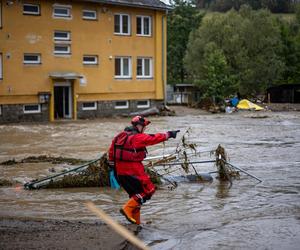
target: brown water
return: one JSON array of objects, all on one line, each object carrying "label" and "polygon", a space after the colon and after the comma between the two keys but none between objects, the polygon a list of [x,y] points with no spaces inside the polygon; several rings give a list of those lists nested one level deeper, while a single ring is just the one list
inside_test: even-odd
[{"label": "brown water", "polygon": [[[205,184],[181,183],[178,188],[172,191],[163,189],[156,192],[151,201],[146,203],[142,210],[142,219],[153,223],[145,225],[139,237],[156,249],[299,249],[300,241],[300,113],[263,113],[263,115],[254,113],[241,113],[230,115],[197,115],[197,111],[192,114],[174,117],[154,117],[148,132],[152,133],[174,129],[185,131],[189,126],[193,130],[189,140],[198,144],[202,151],[213,149],[219,144],[223,145],[228,152],[232,164],[245,169],[263,180],[261,184],[242,174],[242,179],[234,181],[232,187],[220,184],[218,180]],[[0,125],[0,162],[13,158],[21,159],[30,155],[48,155],[90,159],[98,158],[107,148],[114,134],[127,125],[128,118],[91,121],[47,124]],[[87,201],[92,201],[120,222],[125,220],[118,214],[118,209],[127,198],[125,193],[109,189],[89,188],[28,191],[16,188],[0,188],[0,216],[66,219],[71,220],[96,220],[95,216],[88,211],[83,204]],[[36,177],[49,175],[48,169],[54,167],[49,163],[27,164],[8,166],[0,166],[0,176],[24,182]],[[178,140],[171,140],[166,143],[166,150],[160,145],[148,148],[151,156],[171,151],[176,147]],[[212,165],[199,166],[200,171],[214,170]],[[208,155],[204,154],[199,159],[207,159]],[[65,165],[53,166],[59,170]],[[268,116],[260,119],[254,119],[258,116]]]}]

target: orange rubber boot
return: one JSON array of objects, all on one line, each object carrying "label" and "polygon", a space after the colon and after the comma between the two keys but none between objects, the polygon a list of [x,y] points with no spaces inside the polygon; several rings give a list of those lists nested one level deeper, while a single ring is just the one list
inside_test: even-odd
[{"label": "orange rubber boot", "polygon": [[133,217],[136,221],[136,224],[139,225],[141,224],[140,217],[140,212],[141,206],[138,206],[133,212]]},{"label": "orange rubber boot", "polygon": [[120,213],[125,216],[128,221],[134,224],[136,224],[136,219],[135,221],[134,216],[133,214],[135,209],[141,205],[138,202],[132,198],[130,199],[129,199],[127,203],[120,209]]}]

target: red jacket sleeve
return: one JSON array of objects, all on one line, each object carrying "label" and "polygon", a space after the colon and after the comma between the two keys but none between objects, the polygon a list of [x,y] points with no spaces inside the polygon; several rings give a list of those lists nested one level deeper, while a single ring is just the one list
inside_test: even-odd
[{"label": "red jacket sleeve", "polygon": [[146,134],[142,133],[143,134],[136,134],[133,139],[132,142],[133,147],[138,148],[146,147],[152,145],[154,145],[167,140],[167,134],[165,133],[150,134]]}]

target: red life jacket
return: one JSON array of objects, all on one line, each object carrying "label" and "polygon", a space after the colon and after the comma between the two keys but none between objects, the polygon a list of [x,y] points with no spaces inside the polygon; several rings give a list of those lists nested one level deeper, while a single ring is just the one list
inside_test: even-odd
[{"label": "red life jacket", "polygon": [[115,137],[114,142],[113,158],[114,160],[125,161],[134,161],[139,162],[145,159],[146,155],[147,152],[145,147],[141,148],[134,148],[132,145],[132,140],[134,136],[136,133],[133,131],[123,131]]}]

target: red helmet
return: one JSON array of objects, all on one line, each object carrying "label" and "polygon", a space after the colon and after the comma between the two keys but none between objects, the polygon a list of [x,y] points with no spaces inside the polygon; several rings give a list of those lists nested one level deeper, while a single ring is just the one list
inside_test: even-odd
[{"label": "red helmet", "polygon": [[133,126],[135,126],[139,124],[143,126],[146,126],[150,124],[151,122],[145,118],[141,116],[136,116],[132,118],[131,122]]}]

